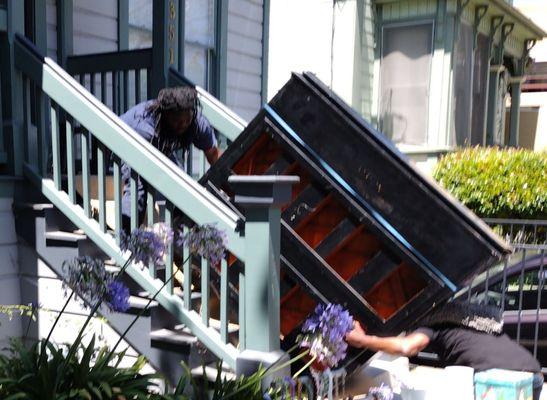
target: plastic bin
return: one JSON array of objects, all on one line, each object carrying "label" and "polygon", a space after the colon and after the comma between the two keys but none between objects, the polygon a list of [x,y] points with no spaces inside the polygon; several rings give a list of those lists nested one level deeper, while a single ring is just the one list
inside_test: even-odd
[{"label": "plastic bin", "polygon": [[475,373],[475,400],[532,400],[533,396],[533,391],[532,387],[533,377],[532,373],[496,369]]}]

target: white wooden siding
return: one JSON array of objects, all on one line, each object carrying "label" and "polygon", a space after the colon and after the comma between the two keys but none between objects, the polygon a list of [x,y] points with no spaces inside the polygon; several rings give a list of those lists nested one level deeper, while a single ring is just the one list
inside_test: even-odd
[{"label": "white wooden siding", "polygon": [[117,1],[107,0],[74,0],[73,13],[74,41],[74,54],[86,54],[100,52],[117,51]]},{"label": "white wooden siding", "polygon": [[228,32],[227,79],[227,105],[244,119],[251,120],[259,110],[261,105],[262,69],[262,40],[263,0],[230,0],[228,8]]}]

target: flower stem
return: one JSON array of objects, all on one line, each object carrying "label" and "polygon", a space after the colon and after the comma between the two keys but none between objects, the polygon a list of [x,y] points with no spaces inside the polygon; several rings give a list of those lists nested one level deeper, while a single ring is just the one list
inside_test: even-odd
[{"label": "flower stem", "polygon": [[304,371],[310,366],[311,366],[316,359],[317,357],[314,355],[311,360],[307,363],[298,371],[293,375],[293,379],[295,379]]},{"label": "flower stem", "polygon": [[[296,361],[300,359],[310,353],[310,351],[308,350],[304,351],[304,352],[280,365],[274,369],[268,372],[272,373],[276,372],[290,365]],[[272,366],[275,365],[274,363]]]},{"label": "flower stem", "polygon": [[40,308],[34,306],[34,304],[32,304],[31,314],[26,328],[25,334],[23,338],[25,340],[27,339],[30,328],[31,323],[34,317],[35,311]]},{"label": "flower stem", "polygon": [[[282,369],[308,354],[310,353],[308,349],[294,358],[284,363],[273,369],[271,369],[275,364],[275,363],[263,371],[264,371],[260,377],[260,380],[262,380],[268,376]],[[242,386],[236,391],[224,397],[225,400],[236,395],[242,392],[242,391],[255,384],[255,381],[251,381],[246,384]],[[315,361],[315,355],[314,358]]]},{"label": "flower stem", "polygon": [[[146,305],[132,321],[130,324],[120,336],[118,340],[114,346],[110,351],[106,359],[106,364],[110,360],[119,345],[129,331],[137,321],[148,309],[151,304],[170,281],[175,277],[176,270],[163,284],[149,300]],[[191,253],[183,262],[182,264],[186,263],[191,257]]]},{"label": "flower stem", "polygon": [[72,291],[69,296],[60,312],[58,314],[45,340],[45,341],[42,342],[41,347],[40,355],[38,363],[38,370],[40,367],[42,362],[45,355],[46,350],[46,346],[49,341],[54,330],[61,317],[68,305],[70,301],[74,295],[74,291]]}]

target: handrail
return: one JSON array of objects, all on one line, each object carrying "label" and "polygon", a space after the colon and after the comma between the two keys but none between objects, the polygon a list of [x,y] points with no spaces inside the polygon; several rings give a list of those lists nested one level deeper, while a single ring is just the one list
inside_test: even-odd
[{"label": "handrail", "polygon": [[107,72],[117,70],[144,69],[152,67],[152,48],[145,49],[130,50],[115,52],[99,53],[82,55],[70,56],[67,59],[66,71],[72,75],[96,73]]},{"label": "handrail", "polygon": [[[136,181],[137,175],[143,178],[153,190],[147,191],[148,207],[148,224],[152,223],[154,191],[166,199],[165,222],[173,225],[175,207],[198,224],[214,223],[227,234],[227,250],[244,262],[249,259],[245,251],[249,244],[240,231],[240,217],[181,170],[172,162],[135,132],[67,73],[50,59],[41,55],[30,41],[17,34],[14,45],[16,67],[22,72],[24,77],[25,159],[24,174],[39,187],[44,195],[110,257],[120,265],[124,264],[128,255],[121,252],[118,243],[121,233],[121,204],[120,165],[123,160],[133,171],[130,184],[132,208],[131,223],[137,224],[136,206],[137,200]],[[200,313],[191,309],[191,278],[184,282],[184,300],[173,294],[173,285],[166,286],[157,296],[157,301],[176,318],[185,325],[213,352],[234,369],[240,351],[228,342],[227,292],[228,282],[227,261],[220,262],[221,276],[221,328],[219,333],[209,326],[209,283],[210,265],[202,258],[202,309]],[[114,167],[116,222],[116,238],[108,232],[105,221],[106,210],[105,197],[105,150],[114,153]],[[97,153],[99,188],[99,222],[95,221],[90,212],[89,175],[90,160],[89,156],[90,138],[98,142]],[[77,120],[88,132],[80,133],[83,188],[83,206],[78,204],[75,192],[75,164],[74,139],[71,118]],[[48,110],[51,114],[51,142],[47,137],[49,133],[45,125],[46,106],[38,107],[36,112],[37,140],[31,137],[29,110],[29,79],[36,87],[36,95],[40,100],[39,104],[45,105],[44,96],[50,97],[52,103]],[[162,285],[161,280],[156,279],[154,268],[143,268],[132,263],[126,271],[144,290],[154,294]],[[165,267],[166,278],[174,274],[173,258],[174,254],[173,246],[169,246],[166,256]],[[58,117],[66,113],[68,117],[66,121],[66,147],[61,146]],[[68,190],[64,189],[61,180],[61,156],[66,156],[67,168]],[[53,177],[48,177],[48,159],[50,148],[53,164]],[[187,262],[182,266],[185,276],[191,276],[191,264]],[[240,325],[240,340],[246,336],[246,323]],[[243,289],[239,296],[245,296]]]},{"label": "handrail", "polygon": [[[36,185],[40,186],[43,194],[65,215],[84,231],[89,238],[95,243],[119,265],[124,265],[127,260],[127,255],[122,253],[116,244],[114,238],[102,232],[99,225],[95,220],[87,218],[81,208],[73,204],[65,193],[56,190],[54,183],[51,179],[44,179],[33,169],[27,165],[25,169],[26,174]],[[213,329],[204,325],[198,313],[192,310],[187,310],[183,300],[178,297],[166,293],[165,288],[156,298],[157,302],[170,312],[195,334],[203,344],[234,369],[239,350],[229,343],[223,343],[222,336]],[[126,270],[129,276],[143,288],[151,293],[158,291],[162,285],[161,281],[152,278],[146,271],[132,264]]]},{"label": "handrail", "polygon": [[203,114],[209,121],[214,128],[233,142],[245,128],[248,123],[236,114],[225,105],[205,90],[198,86],[182,75],[176,70],[170,67],[169,72],[169,86],[191,86],[195,88],[198,94],[202,107]]},{"label": "handrail", "polygon": [[182,171],[172,162],[123,122],[109,109],[88,92],[52,60],[38,55],[26,38],[17,35],[15,43],[16,58],[16,66],[35,81],[50,98],[72,115],[78,115],[79,122],[123,160],[143,178],[152,185],[178,208],[186,214],[195,217],[195,222],[202,224],[214,222],[227,233],[229,245],[228,249],[237,257],[244,257],[244,241],[237,231],[240,217]]}]

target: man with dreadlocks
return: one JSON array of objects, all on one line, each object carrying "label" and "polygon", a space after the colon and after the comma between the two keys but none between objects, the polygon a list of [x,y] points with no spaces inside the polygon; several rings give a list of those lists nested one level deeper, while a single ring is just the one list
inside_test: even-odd
[{"label": "man with dreadlocks", "polygon": [[[156,99],[150,100],[134,106],[121,116],[122,120],[132,128],[147,141],[182,168],[184,167],[184,158],[192,144],[199,149],[203,151],[209,163],[213,163],[219,158],[220,154],[213,129],[208,121],[201,113],[201,108],[196,89],[189,87],[177,87],[161,89]],[[122,179],[124,184],[122,204],[123,227],[127,230],[129,226],[131,201],[129,182],[131,174],[131,170],[127,164],[122,164]],[[146,207],[145,184],[139,179],[137,183],[139,220],[142,221]],[[182,159],[177,155],[180,150],[183,154]]]},{"label": "man with dreadlocks", "polygon": [[446,304],[420,322],[417,329],[405,336],[389,337],[379,337],[366,334],[359,322],[355,322],[353,330],[346,336],[346,340],[349,345],[359,348],[367,348],[374,351],[382,351],[389,354],[409,357],[414,356],[427,347],[439,356],[441,366],[455,365],[472,367],[476,372],[492,369],[501,369],[530,372],[534,374],[533,385],[533,400],[539,400],[543,384],[543,377],[539,363],[527,350],[502,333],[503,324],[501,308],[457,301],[453,301]]}]

